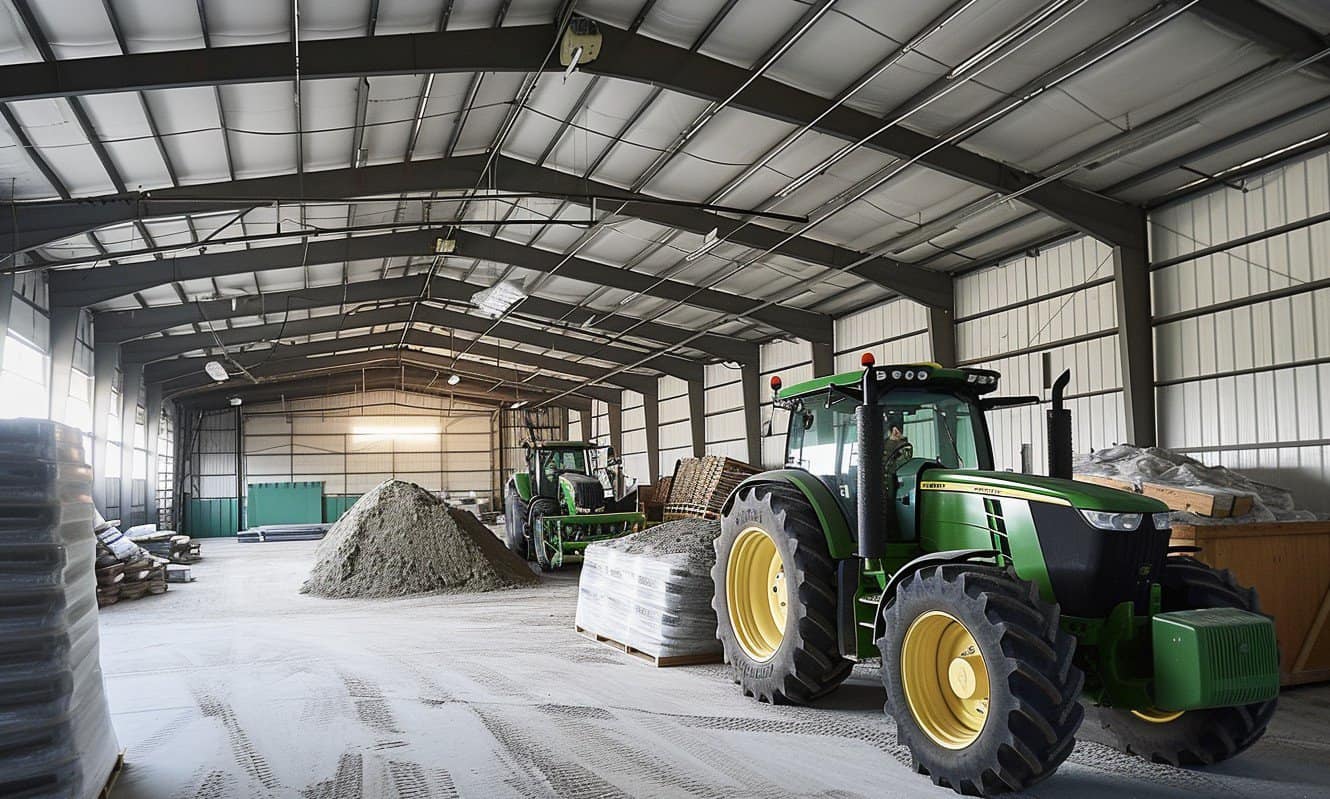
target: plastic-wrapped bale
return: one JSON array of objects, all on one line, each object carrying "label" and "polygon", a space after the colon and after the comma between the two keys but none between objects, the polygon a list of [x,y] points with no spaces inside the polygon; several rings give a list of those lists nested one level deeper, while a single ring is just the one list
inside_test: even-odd
[{"label": "plastic-wrapped bale", "polygon": [[594,639],[610,643],[630,653],[644,655],[660,666],[719,661],[722,652],[716,636],[717,622],[711,603],[714,588],[710,574],[715,561],[714,541],[719,533],[719,521],[689,518],[668,522],[625,537],[588,546],[580,575],[576,623],[578,631]]},{"label": "plastic-wrapped bale", "polygon": [[99,550],[94,541],[90,468],[84,464],[81,432],[63,425],[37,420],[0,420],[0,773],[0,796],[45,797],[97,797],[117,763],[118,749],[107,706],[99,660],[96,562]]}]

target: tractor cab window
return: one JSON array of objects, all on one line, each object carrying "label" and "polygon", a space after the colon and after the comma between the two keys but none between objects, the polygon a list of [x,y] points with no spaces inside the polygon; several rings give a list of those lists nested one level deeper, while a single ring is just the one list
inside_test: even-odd
[{"label": "tractor cab window", "polygon": [[[938,462],[949,468],[991,468],[991,455],[980,442],[984,441],[983,421],[979,410],[971,400],[951,394],[934,392],[921,388],[898,388],[886,394],[881,401],[885,435],[892,436],[893,427],[910,442],[914,458]],[[848,518],[855,519],[859,462],[857,432],[852,401],[842,398],[832,402],[829,408],[822,402],[810,399],[805,410],[791,412],[787,442],[787,464],[805,469],[822,479],[836,495]]]},{"label": "tractor cab window", "polygon": [[584,450],[576,449],[568,449],[564,450],[544,450],[540,452],[541,466],[545,478],[550,481],[555,481],[561,472],[571,472],[586,473],[586,454]]}]

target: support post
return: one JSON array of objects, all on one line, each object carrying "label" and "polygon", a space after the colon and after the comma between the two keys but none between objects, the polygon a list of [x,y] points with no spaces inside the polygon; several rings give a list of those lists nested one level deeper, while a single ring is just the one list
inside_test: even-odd
[{"label": "support post", "polygon": [[146,420],[145,429],[147,456],[145,491],[145,523],[156,523],[159,517],[159,507],[158,488],[160,423],[162,407],[162,390],[160,384],[154,383],[145,387],[145,402]]},{"label": "support post", "polygon": [[581,440],[585,442],[590,442],[593,436],[592,425],[593,418],[591,412],[587,411],[580,411],[579,416],[581,435]]},{"label": "support post", "polygon": [[609,444],[616,453],[622,453],[623,447],[622,403],[607,403],[607,413],[609,429]]},{"label": "support post", "polygon": [[0,368],[3,368],[5,343],[8,331],[13,298],[14,280],[13,272],[5,274],[0,274]]},{"label": "support post", "polygon": [[109,438],[109,417],[114,378],[119,354],[119,345],[116,341],[94,343],[93,451],[90,458],[93,469],[93,498],[98,511],[107,513],[107,499],[106,486],[108,466],[107,449]]},{"label": "support post", "polygon": [[694,457],[703,457],[706,453],[705,387],[704,380],[688,380],[687,385],[687,392],[692,450]]},{"label": "support post", "polygon": [[1126,431],[1131,443],[1140,447],[1157,445],[1154,386],[1154,361],[1150,277],[1144,211],[1140,213],[1139,234],[1136,241],[1125,244],[1119,242],[1113,246],[1114,279]]},{"label": "support post", "polygon": [[741,366],[741,384],[747,459],[748,463],[759,466],[763,465],[762,440],[762,390],[760,368],[757,364],[746,364]]},{"label": "support post", "polygon": [[660,480],[660,442],[659,419],[659,400],[657,392],[643,393],[643,401],[644,429],[648,462],[648,474],[649,480],[653,485]]},{"label": "support post", "polygon": [[120,513],[126,527],[142,522],[133,516],[133,487],[135,479],[134,467],[135,437],[138,404],[140,400],[144,364],[131,362],[122,365],[123,381],[121,396],[120,421],[121,425],[121,453]]},{"label": "support post", "polygon": [[811,358],[814,378],[834,374],[834,346],[830,343],[811,342]]},{"label": "support post", "polygon": [[53,306],[50,316],[50,372],[49,419],[61,422],[67,422],[67,411],[74,355],[77,344],[77,329],[81,309],[76,307]]},{"label": "support post", "polygon": [[945,367],[955,367],[957,362],[956,340],[952,308],[928,307],[927,327],[932,360]]}]

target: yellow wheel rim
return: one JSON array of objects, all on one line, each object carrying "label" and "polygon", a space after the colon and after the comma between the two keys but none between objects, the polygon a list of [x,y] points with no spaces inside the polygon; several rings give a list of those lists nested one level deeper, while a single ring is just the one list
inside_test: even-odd
[{"label": "yellow wheel rim", "polygon": [[1150,723],[1163,724],[1171,722],[1182,716],[1185,711],[1165,711],[1152,708],[1144,710],[1131,710],[1132,715]]},{"label": "yellow wheel rim", "polygon": [[782,558],[772,538],[761,528],[749,527],[742,531],[732,546],[726,572],[726,591],[729,619],[740,647],[754,660],[764,662],[773,656],[783,641],[787,615],[788,595]]},{"label": "yellow wheel rim", "polygon": [[950,614],[940,611],[929,611],[914,620],[906,632],[900,657],[902,682],[909,709],[921,729],[938,745],[955,750],[964,749],[978,738],[988,718],[990,691],[988,670],[974,638],[965,626]]}]

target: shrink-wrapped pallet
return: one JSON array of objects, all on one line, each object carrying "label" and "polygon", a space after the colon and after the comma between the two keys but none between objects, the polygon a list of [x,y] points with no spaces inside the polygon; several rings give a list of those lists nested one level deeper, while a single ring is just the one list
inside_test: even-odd
[{"label": "shrink-wrapped pallet", "polygon": [[110,720],[100,667],[94,563],[96,558],[90,469],[84,462],[81,433],[75,428],[40,420],[0,420],[0,797],[91,797],[99,794],[116,764],[118,747]]},{"label": "shrink-wrapped pallet", "polygon": [[722,651],[716,637],[716,617],[712,606],[713,586],[710,571],[715,562],[714,541],[719,532],[719,522],[700,519],[684,519],[656,526],[629,536],[592,545],[587,549],[580,578],[576,625],[584,633],[613,642],[628,650],[643,653],[666,665],[668,661],[709,659]]}]

